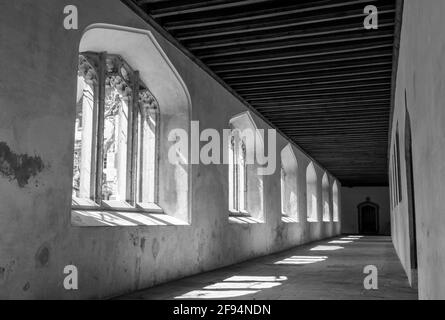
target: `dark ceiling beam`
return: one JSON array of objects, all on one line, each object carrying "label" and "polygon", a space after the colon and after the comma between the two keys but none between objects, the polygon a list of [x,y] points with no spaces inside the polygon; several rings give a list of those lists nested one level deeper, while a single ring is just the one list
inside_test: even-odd
[{"label": "dark ceiling beam", "polygon": [[353,149],[358,147],[361,148],[364,146],[376,148],[383,150],[386,148],[380,141],[374,141],[374,139],[364,140],[349,140],[346,147],[344,141],[338,140],[331,140],[329,144],[325,143],[321,143],[317,144],[317,142],[323,142],[328,140],[317,140],[313,139],[311,140],[300,140],[300,143],[306,144],[309,143],[313,143],[312,150],[321,149],[335,149],[338,145],[342,145],[342,149],[337,151],[341,152],[343,150],[348,150]]},{"label": "dark ceiling beam", "polygon": [[336,78],[342,78],[351,79],[348,77],[358,77],[363,79],[368,75],[374,75],[384,73],[388,74],[390,76],[391,72],[391,68],[385,68],[381,69],[373,69],[369,71],[364,70],[355,72],[350,72],[330,74],[325,74],[315,75],[300,77],[278,77],[278,79],[256,80],[257,81],[245,80],[241,80],[239,81],[235,80],[229,81],[230,85],[237,86],[254,85],[268,83],[290,82],[301,81],[316,80],[320,80]]},{"label": "dark ceiling beam", "polygon": [[[355,164],[359,163],[359,162],[368,164],[367,169],[367,174],[371,174],[371,170],[375,173],[384,174],[386,171],[381,169],[387,161],[385,160],[386,152],[383,150],[375,151],[377,150],[370,150],[365,152],[358,150],[351,150],[348,152],[343,152],[338,154],[338,160],[353,157],[357,159],[357,160],[362,159],[364,160],[355,162]],[[347,169],[348,165],[337,167],[332,163],[331,165],[335,167],[336,170],[342,169],[343,173],[348,170],[350,172],[354,172],[358,173],[358,169]],[[327,153],[331,150],[323,150],[314,153],[318,158],[322,153]],[[329,164],[332,162],[328,162],[328,160],[321,158],[321,162],[322,161]],[[374,159],[368,162],[367,163],[366,159]],[[349,162],[349,168],[351,165]]]},{"label": "dark ceiling beam", "polygon": [[[335,154],[338,156],[343,157],[352,153],[356,153],[357,156],[365,156],[365,157],[370,155],[373,159],[376,155],[379,156],[381,162],[385,162],[386,153],[385,148],[375,148],[367,146],[366,151],[359,151],[364,149],[360,148],[358,148],[350,149],[346,150],[342,148],[343,149],[339,152]],[[312,152],[320,154],[323,153],[327,152],[335,149],[331,148],[333,149],[320,149],[312,150]],[[384,172],[384,170],[380,170],[378,171]],[[338,147],[342,145],[337,145],[337,147]],[[376,169],[378,168],[377,166]]]},{"label": "dark ceiling beam", "polygon": [[201,4],[184,5],[171,8],[160,9],[151,11],[151,15],[155,18],[161,18],[169,16],[176,16],[186,14],[190,14],[210,11],[214,10],[218,10],[238,7],[255,4],[260,4],[266,2],[270,2],[273,0],[244,0],[240,1],[231,1],[233,2],[225,1],[218,1],[215,3],[209,2],[211,1],[206,1]]},{"label": "dark ceiling beam", "polygon": [[305,127],[305,128],[310,127],[315,129],[327,127],[331,127],[335,129],[344,128],[361,128],[368,129],[372,127],[381,127],[385,125],[385,119],[382,119],[382,116],[377,116],[368,116],[366,120],[362,119],[352,118],[342,118],[316,119],[318,120],[315,125],[313,121],[306,119],[284,119],[282,120],[274,119],[270,121],[277,125],[283,128],[291,126],[300,128]]},{"label": "dark ceiling beam", "polygon": [[[340,143],[332,143],[332,147],[328,148],[318,147],[320,148],[311,148],[311,152],[315,152],[320,154],[326,152],[326,154],[330,154],[325,151],[333,150],[337,156],[342,154],[343,152],[347,153],[353,151],[366,150],[372,153],[377,153],[383,155],[382,160],[385,161],[386,152],[385,148],[381,148],[382,144],[383,143],[379,142],[374,144],[366,143],[362,144],[356,143],[355,144],[349,143],[347,148],[344,147],[344,144]],[[339,150],[337,154],[337,149],[341,149]],[[311,142],[312,144],[315,142]],[[323,158],[323,156],[320,157]]]},{"label": "dark ceiling beam", "polygon": [[[359,162],[350,162],[345,165],[345,167],[335,168],[335,173],[337,177],[342,176],[349,177],[350,179],[355,176],[356,177],[357,177],[359,181],[362,181],[364,177],[362,172],[357,170],[349,169],[346,167],[353,167],[359,165],[366,165],[367,168],[375,163],[371,162],[367,162],[361,161]],[[370,172],[365,176],[373,176],[377,174],[385,175],[387,174],[383,171],[379,170],[375,170]],[[377,163],[379,167],[383,167],[384,162],[379,162],[381,163]],[[376,179],[376,181],[380,181],[380,179]]]},{"label": "dark ceiling beam", "polygon": [[[355,95],[370,93],[374,93],[391,90],[382,86],[377,87],[373,86],[366,90],[368,88],[363,87],[359,88],[355,87],[351,89],[346,89],[340,90],[336,92],[332,91],[327,91],[313,90],[304,95],[304,90],[294,90],[278,91],[276,90],[268,91],[268,93],[274,93],[279,95],[279,98],[287,98],[291,97],[296,98],[322,96],[331,96],[333,97],[344,94]],[[246,96],[246,100],[256,100],[256,101],[276,99],[277,97],[272,96],[272,94],[263,94],[263,92],[259,90],[252,90],[250,94]]]},{"label": "dark ceiling beam", "polygon": [[330,134],[329,135],[318,132],[310,136],[308,135],[303,136],[299,135],[291,135],[292,137],[293,138],[300,141],[300,139],[313,139],[315,140],[321,138],[328,137],[336,137],[339,139],[355,138],[359,138],[363,137],[367,139],[377,137],[381,137],[386,134],[386,132],[382,134],[381,132],[372,132],[368,133],[365,135],[361,133],[349,133],[341,132],[334,135]]},{"label": "dark ceiling beam", "polygon": [[242,59],[239,58],[235,59],[212,59],[202,60],[211,67],[216,66],[238,65],[245,64],[249,64],[267,62],[269,63],[273,61],[291,60],[301,58],[310,58],[343,53],[348,53],[368,51],[378,49],[387,49],[392,47],[392,41],[383,41],[375,45],[357,47],[352,45],[339,48],[330,48],[323,50],[318,50],[316,49],[308,51],[302,54],[290,54],[288,53],[284,55],[268,55],[253,57],[246,57]]},{"label": "dark ceiling beam", "polygon": [[[369,174],[371,170],[375,173],[384,174],[385,170],[379,169],[386,163],[385,156],[385,152],[380,152],[376,154],[375,152],[361,152],[356,150],[339,154],[338,161],[341,161],[341,159],[353,157],[365,159],[373,159],[377,157],[380,158],[380,161],[373,160],[371,161],[358,161],[353,164],[357,164],[359,163],[363,164],[367,163],[367,173]],[[335,166],[336,170],[342,169],[343,173],[346,173],[346,171],[358,173],[357,169],[348,169],[346,164],[345,166],[339,168]],[[320,156],[316,152],[315,155]],[[349,167],[352,165],[349,163]],[[327,151],[320,152],[323,153]]]},{"label": "dark ceiling beam", "polygon": [[[223,19],[216,17],[211,17],[196,19],[193,18],[184,20],[178,19],[174,19],[177,21],[165,22],[164,25],[167,30],[172,31],[194,28],[204,28],[216,26],[223,24],[237,24],[254,20],[270,20],[289,15],[296,15],[300,14],[310,15],[311,12],[319,12],[327,9],[331,9],[354,5],[359,5],[364,3],[369,4],[378,0],[343,1],[335,3],[331,0],[327,1],[325,0],[316,2],[309,5],[303,2],[297,3],[292,6],[285,7],[280,10],[272,9],[250,11],[247,16],[245,11],[237,13]],[[386,5],[381,11],[388,10]],[[394,10],[393,6],[389,7]]]},{"label": "dark ceiling beam", "polygon": [[[356,10],[347,12],[343,14],[339,14],[335,12],[329,12],[326,14],[311,16],[295,17],[295,16],[288,19],[277,20],[261,21],[237,24],[231,23],[224,27],[208,28],[199,27],[195,30],[181,32],[181,29],[174,30],[174,33],[178,40],[183,42],[187,42],[192,40],[201,39],[228,37],[234,37],[241,35],[244,37],[257,33],[264,32],[276,32],[282,30],[295,30],[300,29],[304,26],[312,25],[313,26],[320,25],[324,23],[339,24],[345,21],[352,20],[362,23],[365,15],[363,13],[363,7],[358,7]],[[391,9],[389,10],[382,10],[382,18],[386,18],[385,14],[393,14],[395,10]]]},{"label": "dark ceiling beam", "polygon": [[[323,108],[317,107],[316,109],[306,108],[301,107],[297,109],[294,108],[280,107],[280,110],[275,110],[271,109],[267,110],[263,110],[262,113],[266,116],[271,117],[278,116],[278,118],[281,114],[285,114],[289,113],[290,115],[295,114],[301,114],[312,117],[312,115],[316,116],[319,114],[327,113],[331,112],[335,113],[340,112],[346,112],[350,109],[345,107],[329,108]],[[385,115],[389,108],[389,102],[386,106],[378,107],[370,107],[371,110],[381,111]],[[360,114],[361,109],[352,109],[350,115],[354,112]]]},{"label": "dark ceiling beam", "polygon": [[214,50],[202,52],[196,54],[202,59],[242,55],[261,52],[262,55],[266,52],[288,49],[296,49],[303,50],[304,47],[317,46],[317,50],[322,46],[341,43],[349,43],[357,41],[367,41],[385,39],[394,37],[391,31],[387,31],[374,34],[367,33],[367,35],[363,34],[337,36],[339,35],[316,39],[309,39],[305,41],[301,41],[297,42],[293,41],[288,41],[284,43],[279,43],[275,45],[266,45],[244,48],[237,48],[234,50]]},{"label": "dark ceiling beam", "polygon": [[302,107],[298,108],[294,108],[290,110],[286,111],[280,110],[274,110],[264,111],[263,114],[268,117],[276,115],[279,116],[282,114],[291,115],[298,115],[307,116],[309,111],[313,116],[319,115],[328,114],[340,114],[349,115],[356,113],[361,114],[364,112],[383,112],[383,114],[389,111],[389,105],[387,102],[386,104],[374,105],[376,104],[362,105],[356,105],[353,107],[337,107],[323,108],[319,107],[315,108],[308,107],[304,108]]},{"label": "dark ceiling beam", "polygon": [[[315,147],[313,146],[321,144],[326,145],[330,145],[332,142],[332,149],[338,149],[335,144],[339,144],[342,146],[341,150],[343,150],[343,148],[348,148],[351,143],[352,147],[359,146],[362,148],[367,145],[367,142],[371,142],[372,140],[373,144],[375,140],[370,138],[370,139],[362,141],[360,140],[349,140],[345,141],[339,140],[333,140],[333,141],[313,139],[309,140],[299,139],[295,138],[299,141],[297,142],[307,146],[312,146],[311,149]],[[374,143],[379,143],[381,147],[385,145],[382,141],[382,137],[377,137],[374,139],[379,139]],[[360,144],[363,142],[365,144]],[[346,145],[347,147],[344,146]]]},{"label": "dark ceiling beam", "polygon": [[[383,149],[374,149],[371,147],[367,147],[365,152],[363,148],[359,148],[347,150],[343,150],[343,147],[341,152],[337,153],[335,149],[331,149],[311,150],[323,163],[330,163],[331,160],[328,158],[323,158],[321,154],[329,154],[330,152],[334,152],[338,158],[349,158],[353,156],[356,160],[362,159],[364,160],[369,159],[373,159],[367,170],[368,175],[370,170],[372,169],[376,172],[384,173],[385,169],[381,169],[386,162],[386,152],[383,147]],[[351,171],[357,171],[357,169],[351,169]],[[339,144],[336,148],[341,147]],[[335,164],[331,164],[334,168]]]},{"label": "dark ceiling beam", "polygon": [[[376,139],[383,138],[382,134],[378,132],[373,132],[375,133],[367,135],[363,135],[349,134],[341,133],[334,135],[328,135],[306,136],[300,136],[298,139],[303,142],[306,141],[329,141],[333,142],[350,141],[352,142],[357,141],[362,141],[366,142],[368,141],[373,142],[375,138]],[[317,144],[313,145],[316,146]]]},{"label": "dark ceiling beam", "polygon": [[[352,103],[354,102],[358,104],[365,102],[369,102],[386,101],[389,103],[390,95],[377,95],[375,96],[363,97],[363,100],[359,99],[360,100],[354,100],[357,98],[353,97],[352,99],[344,98],[317,99],[308,99],[304,100],[298,99],[294,99],[290,100],[286,99],[282,99],[281,97],[277,97],[273,100],[272,105],[267,106],[263,104],[255,107],[262,110],[266,109],[275,108],[280,110],[284,110],[284,108],[278,108],[278,103],[274,102],[288,102],[297,104],[306,103],[327,103],[327,104],[348,102]],[[254,101],[256,100],[251,100]]]},{"label": "dark ceiling beam", "polygon": [[259,87],[255,86],[247,86],[233,85],[231,86],[240,92],[253,91],[258,91],[270,89],[276,89],[287,88],[285,89],[294,88],[302,88],[310,86],[314,87],[318,85],[344,84],[351,83],[357,83],[369,81],[387,81],[391,78],[387,76],[378,76],[380,77],[358,78],[347,79],[324,81],[301,82],[295,82],[282,85],[273,85],[269,86],[263,85]]},{"label": "dark ceiling beam", "polygon": [[340,65],[321,68],[303,68],[299,68],[295,70],[285,70],[277,71],[273,70],[268,72],[258,72],[251,74],[242,74],[238,73],[233,75],[227,75],[222,77],[225,81],[229,81],[233,79],[257,78],[272,77],[276,76],[293,75],[303,74],[310,73],[317,73],[330,72],[334,71],[339,72],[346,70],[368,68],[391,67],[391,61],[385,60],[380,61],[364,62],[360,61],[356,64]]},{"label": "dark ceiling beam", "polygon": [[[360,105],[360,103],[364,103],[368,104],[373,103],[387,103],[389,108],[390,100],[390,95],[380,97],[379,96],[369,97],[363,100],[349,100],[346,98],[339,98],[334,101],[327,99],[318,99],[302,100],[297,102],[290,100],[284,100],[277,97],[275,101],[271,101],[266,104],[265,103],[259,104],[252,102],[256,109],[263,113],[274,110],[285,112],[295,110],[297,105],[302,105],[297,109],[302,110],[306,109],[309,117],[312,110],[313,109],[308,107],[311,103],[315,110],[328,110],[335,107],[338,107],[346,103]],[[331,105],[331,108],[318,106],[320,104],[324,104]],[[334,107],[334,103],[336,104]]]},{"label": "dark ceiling beam", "polygon": [[370,120],[368,124],[361,122],[358,120],[355,121],[353,120],[341,122],[342,121],[330,121],[320,122],[315,128],[312,123],[296,121],[280,122],[276,122],[276,126],[277,125],[284,129],[289,128],[295,128],[307,130],[331,130],[337,132],[340,130],[345,130],[354,129],[363,130],[363,132],[367,132],[365,130],[381,128],[385,128],[385,121],[381,121],[381,118],[379,119]]},{"label": "dark ceiling beam", "polygon": [[[326,128],[315,128],[310,126],[306,127],[286,126],[281,126],[282,130],[284,130],[288,133],[293,134],[298,134],[311,135],[316,133],[327,134],[335,134],[339,133],[340,128],[332,128],[334,127]],[[365,134],[370,133],[376,130],[378,128],[372,127],[374,128],[368,127],[370,128],[356,127],[353,128],[349,127],[345,127],[340,131],[343,133],[356,133]],[[379,130],[381,130],[387,134],[388,130],[383,125],[378,127]]]},{"label": "dark ceiling beam", "polygon": [[[303,129],[303,132],[302,130],[290,131],[285,131],[290,135],[296,136],[300,135],[313,135],[318,133],[325,134],[334,134],[338,133],[338,130],[321,130],[323,129],[317,130],[313,130]],[[351,132],[349,133],[366,134],[369,132],[366,132],[361,129],[354,129],[349,131]],[[311,147],[313,146],[313,142],[312,144],[302,144],[302,147],[304,147],[311,151],[309,152],[312,152]],[[335,153],[334,151],[333,155],[329,155],[329,157],[333,156]],[[385,131],[386,135],[389,132]],[[296,141],[298,141],[297,137],[296,137]]]},{"label": "dark ceiling beam", "polygon": [[374,107],[374,106],[366,108],[354,108],[356,109],[343,108],[329,109],[319,108],[312,110],[307,108],[303,108],[294,110],[280,111],[271,110],[262,112],[267,119],[272,119],[276,117],[280,117],[285,115],[287,117],[298,117],[307,118],[309,114],[316,119],[318,117],[322,117],[328,115],[342,115],[346,117],[356,116],[355,115],[359,116],[363,114],[374,113],[378,113],[383,116],[387,116],[389,111],[389,104],[379,107]]},{"label": "dark ceiling beam", "polygon": [[[342,140],[329,141],[316,139],[315,138],[310,140],[304,140],[301,136],[300,138],[296,137],[295,138],[296,140],[303,145],[309,146],[313,146],[310,148],[314,148],[314,145],[321,144],[327,144],[343,142]],[[363,147],[363,145],[359,144],[362,141],[358,140],[348,140],[341,144],[342,148],[341,149],[345,148],[349,148],[349,146],[351,143],[353,147],[354,146],[358,145]],[[365,146],[368,141],[374,141],[374,139],[380,139],[376,141],[380,143],[380,145],[385,145],[381,143],[382,136],[377,136],[379,137],[370,137],[367,141],[366,139],[362,142],[365,143]],[[335,137],[340,137],[337,135],[332,135]],[[336,148],[334,145],[332,149]],[[358,144],[353,144],[353,143],[357,143]]]},{"label": "dark ceiling beam", "polygon": [[[354,184],[368,186],[370,185],[369,180],[370,179],[376,183],[383,183],[382,178],[387,176],[387,174],[380,170],[378,171],[371,171],[369,174],[363,175],[363,172],[359,171],[349,170],[343,167],[335,170],[335,174],[340,180],[343,176],[345,178],[342,183],[343,186],[348,186],[348,181],[354,181]],[[364,165],[368,168],[373,163],[365,163],[361,162],[359,163],[348,163],[350,167],[360,165],[360,166]],[[384,167],[383,162],[379,167]],[[381,178],[378,177],[381,175]]]},{"label": "dark ceiling beam", "polygon": [[[352,147],[366,148],[367,144],[367,141],[372,141],[370,140],[363,141],[364,144],[359,144],[362,142],[358,140],[349,140],[339,144],[339,140],[334,141],[316,140],[317,139],[311,140],[306,140],[298,139],[298,143],[303,144],[301,145],[306,145],[306,147],[310,147],[312,149],[314,145],[321,144],[327,145],[328,144],[333,144],[332,148],[333,150],[338,149],[338,144],[342,145],[341,146],[341,150],[348,148],[350,148],[349,145]],[[383,145],[384,146],[386,144],[382,143],[381,137],[378,137],[376,143],[378,143],[382,146]],[[340,142],[342,142],[341,139]]]},{"label": "dark ceiling beam", "polygon": [[246,93],[243,95],[247,98],[252,97],[257,97],[275,95],[285,95],[291,93],[308,93],[331,94],[340,94],[348,92],[358,92],[364,89],[370,89],[367,91],[371,91],[375,89],[387,89],[388,83],[383,83],[379,85],[366,85],[340,86],[331,88],[327,87],[315,88],[305,90],[305,89],[281,90],[270,90],[265,92],[263,91],[254,91],[250,93]]},{"label": "dark ceiling beam", "polygon": [[[315,99],[321,97],[326,97],[337,98],[340,96],[344,96],[349,98],[356,96],[361,97],[365,97],[369,94],[375,94],[390,93],[390,88],[384,88],[380,89],[367,90],[355,91],[344,91],[324,93],[310,94],[287,94],[289,95],[281,94],[279,99],[297,98],[299,99],[304,98],[308,98]],[[268,96],[251,96],[246,98],[249,101],[269,101],[271,100],[276,101],[276,98]],[[297,99],[293,101],[298,101]]]},{"label": "dark ceiling beam", "polygon": [[[365,182],[367,176],[371,176],[377,178],[376,176],[382,175],[382,177],[386,175],[385,170],[378,169],[386,166],[388,162],[382,161],[358,161],[354,162],[350,161],[346,162],[345,167],[341,167],[337,168],[334,162],[327,162],[322,160],[325,165],[333,167],[333,174],[343,182],[342,178],[346,177],[357,176],[361,177],[360,181]],[[355,155],[348,154],[340,158],[335,158],[335,161],[343,161],[345,157],[349,158]],[[366,167],[366,173],[363,172],[363,170],[348,169],[348,167],[353,168],[362,167]],[[371,155],[366,155],[365,158],[375,158]],[[381,179],[376,179],[376,181],[381,181]]]},{"label": "dark ceiling beam", "polygon": [[[382,161],[385,161],[385,157],[386,153],[385,148],[380,147],[383,145],[381,141],[376,144],[372,144],[366,143],[360,145],[358,141],[354,144],[349,142],[347,147],[343,146],[346,144],[338,143],[332,143],[332,148],[314,148],[313,145],[317,142],[313,141],[309,142],[299,142],[311,148],[311,152],[317,152],[321,158],[324,156],[319,154],[323,153],[329,150],[333,150],[335,155],[339,155],[344,151],[359,150],[369,150],[372,152],[376,152],[376,150],[383,153]],[[331,156],[328,151],[325,154],[326,158],[324,158],[324,161],[328,161]],[[339,153],[336,153],[337,149],[340,149]],[[326,144],[325,142],[321,144]]]},{"label": "dark ceiling beam", "polygon": [[[332,110],[337,111],[341,109],[344,110],[349,110],[347,104],[351,104],[355,106],[362,105],[356,101],[352,101],[347,103],[340,102],[333,106],[333,103],[329,103],[325,105],[321,105],[317,103],[310,105],[309,104],[297,105],[293,103],[279,104],[271,104],[264,106],[257,106],[255,107],[263,113],[272,112],[281,113],[279,112],[300,111],[305,111],[308,115],[312,112],[321,111],[328,111]],[[382,106],[386,106],[389,108],[390,101],[387,99],[381,99],[382,101],[375,101],[376,108]],[[374,103],[374,100],[370,100],[368,101],[364,101],[363,105]]]},{"label": "dark ceiling beam", "polygon": [[[346,166],[353,167],[359,167],[363,166],[367,168],[366,174],[364,176],[363,171],[350,169],[349,171],[346,167],[334,168],[334,173],[336,178],[343,180],[342,178],[350,178],[353,176],[361,177],[357,180],[364,184],[364,180],[368,182],[367,177],[371,177],[376,181],[382,181],[382,178],[377,179],[377,177],[381,175],[382,177],[387,174],[381,170],[371,170],[378,167],[373,167],[374,163],[372,162],[365,162],[361,161],[359,162],[348,162]],[[384,162],[378,162],[374,164],[379,167],[385,167],[386,163]],[[327,165],[332,165],[332,163],[327,163]],[[341,161],[339,158],[337,161]],[[353,155],[348,155],[351,156]],[[369,172],[368,170],[369,167]]]},{"label": "dark ceiling beam", "polygon": [[[331,149],[339,149],[336,147],[341,146],[340,150],[352,148],[357,148],[355,147],[361,148],[371,146],[378,146],[380,149],[383,144],[385,143],[382,144],[382,140],[375,141],[373,140],[366,141],[352,140],[347,141],[346,143],[342,141],[329,141],[329,143],[323,140],[300,140],[299,143],[306,144],[316,144],[325,145],[327,144],[332,145]],[[344,146],[347,145],[347,147]]]},{"label": "dark ceiling beam", "polygon": [[333,56],[334,57],[325,57],[310,59],[303,59],[300,61],[292,61],[292,63],[286,62],[277,62],[259,65],[255,66],[231,67],[225,67],[215,68],[215,72],[222,75],[223,73],[239,72],[243,73],[251,71],[271,69],[278,70],[281,68],[294,68],[299,66],[303,66],[318,65],[328,63],[332,64],[340,62],[351,61],[373,61],[374,59],[391,58],[391,54],[386,51],[388,50],[379,50],[372,52],[363,52],[353,53],[349,54],[345,53]]},{"label": "dark ceiling beam", "polygon": [[[319,155],[320,159],[324,159],[324,161],[330,161],[332,155],[329,155],[329,157],[323,158],[323,154],[329,154],[325,151],[331,150],[335,150],[335,157],[341,157],[345,154],[353,152],[358,152],[357,157],[353,160],[361,160],[360,155],[372,153],[371,154],[381,155],[382,157],[376,158],[380,161],[384,162],[387,160],[385,159],[386,153],[385,148],[382,148],[375,145],[367,146],[366,148],[360,147],[354,147],[352,146],[348,148],[341,148],[341,150],[336,151],[341,144],[337,144],[330,148],[311,148],[311,152]],[[370,159],[363,159],[366,160],[373,160],[372,156]],[[336,165],[341,165],[340,163]]]},{"label": "dark ceiling beam", "polygon": [[300,140],[299,143],[306,144],[320,144],[324,145],[327,144],[331,145],[332,143],[332,148],[330,149],[339,149],[336,147],[341,146],[340,150],[346,149],[345,145],[349,146],[346,148],[354,148],[356,147],[361,148],[366,147],[370,145],[372,146],[377,145],[381,148],[381,146],[385,144],[381,142],[384,140],[379,139],[381,140],[370,140],[366,141],[360,140],[354,140],[342,141],[338,142],[338,140],[334,141],[318,140]]},{"label": "dark ceiling beam", "polygon": [[386,119],[380,114],[366,114],[363,118],[357,117],[353,117],[335,116],[333,115],[329,117],[314,117],[314,120],[306,118],[300,117],[295,117],[287,116],[285,112],[282,117],[274,117],[276,118],[269,117],[269,120],[275,124],[283,125],[284,128],[286,124],[289,124],[299,126],[302,124],[309,124],[313,123],[314,127],[318,127],[321,125],[329,125],[336,128],[341,125],[350,124],[363,125],[364,127],[369,126],[376,124],[380,125],[385,122]]},{"label": "dark ceiling beam", "polygon": [[[193,4],[195,6],[200,6],[205,5],[206,2],[209,2],[209,0],[133,0],[137,5],[143,6],[147,6],[151,9],[149,10],[163,9],[181,6],[185,5],[189,6]],[[218,2],[221,3],[227,2],[227,0],[210,0],[214,3]]]},{"label": "dark ceiling beam", "polygon": [[[325,85],[313,86],[312,84],[300,85],[287,85],[275,87],[265,87],[256,89],[254,88],[239,88],[238,91],[242,92],[243,96],[248,97],[252,95],[262,95],[285,94],[291,92],[332,92],[336,90],[360,90],[364,88],[377,88],[386,87],[388,84],[390,79],[384,80],[386,79],[380,79],[376,81],[364,81],[356,83],[348,81],[347,83],[340,83],[333,85]],[[381,78],[386,78],[384,77],[378,77]]]},{"label": "dark ceiling beam", "polygon": [[[382,143],[381,141],[373,142],[360,142],[356,141],[358,142],[348,142],[348,147],[344,147],[345,143],[344,142],[340,142],[336,143],[335,142],[331,142],[332,146],[327,147],[323,147],[323,146],[311,148],[312,153],[313,152],[321,152],[329,150],[335,150],[339,148],[337,147],[341,147],[339,153],[350,150],[362,150],[366,147],[366,150],[371,150],[369,151],[374,152],[377,150],[385,155],[386,155],[386,151],[384,147],[382,149]],[[305,143],[314,143],[314,141],[310,142],[302,142]],[[322,146],[326,143],[321,143]]]},{"label": "dark ceiling beam", "polygon": [[[331,113],[329,112],[311,112],[311,118],[315,122],[319,119],[341,118],[354,119],[363,119],[363,117],[380,115],[380,117],[389,115],[389,108],[386,108],[386,110],[380,109],[375,109],[363,111],[353,111],[347,112],[347,111]],[[282,112],[281,115],[277,113],[276,114],[264,113],[265,116],[273,122],[276,122],[276,118],[280,117],[284,117],[287,119],[307,119],[307,112],[301,112],[297,113],[293,112]]]},{"label": "dark ceiling beam", "polygon": [[[285,31],[274,33],[266,33],[244,37],[233,38],[201,41],[189,41],[185,42],[191,48],[189,49],[198,54],[203,50],[211,50],[232,48],[240,48],[263,44],[270,45],[271,43],[287,41],[291,40],[296,41],[301,38],[309,38],[322,37],[332,35],[340,35],[344,33],[353,34],[359,32],[363,32],[363,26],[357,26],[357,22],[345,25],[339,25],[333,28],[332,26],[306,29],[300,29],[289,31]],[[387,28],[394,27],[394,23],[392,19],[388,19],[388,21],[382,21],[382,26]]]},{"label": "dark ceiling beam", "polygon": [[[379,70],[371,72],[365,72],[353,74],[341,74],[331,75],[324,77],[316,78],[318,77],[301,77],[294,80],[291,78],[287,78],[270,80],[270,82],[264,81],[236,82],[228,82],[234,87],[241,91],[250,92],[250,96],[263,93],[266,95],[263,90],[270,89],[266,92],[279,92],[283,93],[282,90],[276,90],[279,89],[286,89],[292,91],[291,88],[296,90],[292,92],[302,92],[303,88],[311,87],[314,89],[318,89],[317,85],[321,85],[321,88],[326,88],[325,84],[345,85],[349,84],[350,88],[355,88],[356,90],[351,91],[360,91],[358,85],[351,87],[351,83],[355,83],[358,81],[364,82],[368,79],[376,80],[383,80],[386,82],[391,77],[387,70]],[[383,75],[376,77],[375,76],[369,77],[366,76],[378,74],[383,72]],[[328,79],[324,81],[312,81],[316,79],[321,80]],[[261,87],[257,87],[256,85],[261,85]],[[380,84],[384,82],[376,82]],[[271,86],[263,86],[269,84]],[[311,90],[314,91],[321,91],[319,90]]]},{"label": "dark ceiling beam", "polygon": [[[363,164],[367,164],[366,169],[371,168],[374,172],[378,172],[384,175],[385,171],[380,169],[385,166],[381,165],[386,163],[385,156],[380,156],[376,158],[369,153],[357,153],[354,156],[354,160],[352,161],[345,162],[344,159],[346,155],[341,155],[338,157],[333,157],[332,160],[327,161],[326,159],[322,159],[324,163],[330,163],[338,171],[343,171],[343,173],[350,172],[354,172],[359,175],[360,170],[354,169],[358,167],[353,165]],[[337,167],[334,164],[339,162],[346,163]],[[368,174],[372,173],[367,170],[366,173]],[[321,154],[317,154],[318,158]]]}]

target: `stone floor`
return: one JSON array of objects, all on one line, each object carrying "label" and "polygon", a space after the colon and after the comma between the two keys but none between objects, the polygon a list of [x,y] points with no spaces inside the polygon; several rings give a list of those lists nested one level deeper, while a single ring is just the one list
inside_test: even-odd
[{"label": "stone floor", "polygon": [[[394,250],[390,237],[376,236],[344,236],[336,238],[312,243],[275,254],[263,257],[239,264],[175,281],[121,297],[123,299],[270,299],[274,300],[283,299],[417,299],[417,292],[409,287],[408,281]],[[364,290],[363,280],[367,276],[362,272],[366,265],[373,265],[377,267],[378,273],[378,290]]]}]

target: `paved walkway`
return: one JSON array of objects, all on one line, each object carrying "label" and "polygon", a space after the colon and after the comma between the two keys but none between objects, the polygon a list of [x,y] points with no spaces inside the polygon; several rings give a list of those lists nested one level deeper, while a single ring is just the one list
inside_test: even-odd
[{"label": "paved walkway", "polygon": [[[239,264],[175,281],[131,294],[120,298],[127,299],[270,299],[274,300],[283,299],[417,299],[417,292],[409,287],[408,281],[394,250],[390,237],[376,236],[344,236],[333,239],[316,242],[301,246],[276,254],[270,255]],[[377,267],[378,273],[378,290],[364,290],[363,281],[366,276],[363,272],[365,265],[373,265]]]}]

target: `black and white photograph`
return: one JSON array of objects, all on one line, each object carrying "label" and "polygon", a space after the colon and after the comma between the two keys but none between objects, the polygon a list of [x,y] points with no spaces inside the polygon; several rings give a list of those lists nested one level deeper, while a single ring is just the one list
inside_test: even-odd
[{"label": "black and white photograph", "polygon": [[373,301],[445,300],[445,100],[445,0],[13,0],[0,0],[0,300],[106,300],[115,303],[145,303],[163,314],[157,319],[208,319],[275,318],[295,301]]}]

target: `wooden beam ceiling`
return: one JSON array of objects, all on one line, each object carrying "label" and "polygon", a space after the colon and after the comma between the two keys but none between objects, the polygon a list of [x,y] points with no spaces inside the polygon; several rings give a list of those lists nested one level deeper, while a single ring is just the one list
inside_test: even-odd
[{"label": "wooden beam ceiling", "polygon": [[[150,23],[154,23],[170,36],[202,65],[219,81],[223,83],[243,101],[302,148],[346,185],[387,185],[387,157],[393,63],[396,0],[210,0],[121,0]],[[371,4],[378,8],[379,30],[365,30],[363,26],[363,8]]]}]

